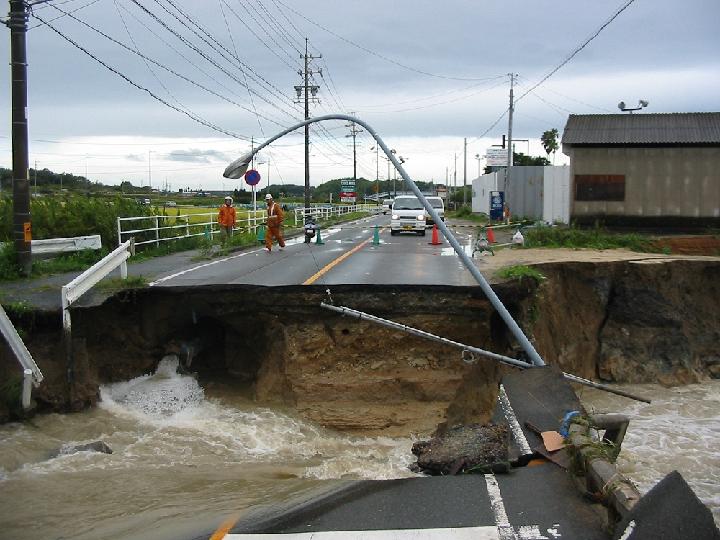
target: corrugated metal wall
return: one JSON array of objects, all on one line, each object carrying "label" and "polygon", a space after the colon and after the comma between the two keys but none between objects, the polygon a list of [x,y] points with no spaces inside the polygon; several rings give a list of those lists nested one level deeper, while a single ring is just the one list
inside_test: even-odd
[{"label": "corrugated metal wall", "polygon": [[616,202],[596,201],[574,201],[574,183],[571,181],[571,212],[573,216],[593,216],[598,215],[644,217],[687,217],[720,218],[720,148],[715,147],[601,148],[571,147],[567,153],[571,159],[571,177],[580,174],[625,174],[625,200]]},{"label": "corrugated metal wall", "polygon": [[[555,166],[520,166],[512,168],[509,190],[506,195],[513,217],[522,217],[549,222],[569,223],[569,204],[570,168]],[[504,171],[483,175],[473,180],[472,209],[473,213],[482,213],[489,214],[489,207],[490,191],[499,190],[505,190],[505,178]]]}]

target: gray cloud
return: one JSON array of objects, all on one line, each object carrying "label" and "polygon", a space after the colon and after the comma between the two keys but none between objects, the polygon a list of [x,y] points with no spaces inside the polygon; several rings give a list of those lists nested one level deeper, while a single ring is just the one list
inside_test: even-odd
[{"label": "gray cloud", "polygon": [[172,161],[202,163],[223,162],[227,162],[231,161],[231,157],[226,153],[214,150],[188,149],[190,150],[174,150],[163,157],[167,160]]}]

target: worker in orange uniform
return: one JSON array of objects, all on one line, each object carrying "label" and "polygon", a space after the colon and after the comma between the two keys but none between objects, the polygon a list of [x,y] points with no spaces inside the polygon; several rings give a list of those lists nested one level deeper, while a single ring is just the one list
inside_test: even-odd
[{"label": "worker in orange uniform", "polygon": [[278,243],[280,250],[284,250],[285,244],[282,234],[281,228],[284,217],[284,213],[280,205],[274,202],[272,195],[268,193],[265,197],[267,208],[267,229],[265,239],[265,251],[270,252],[272,247],[273,238],[277,238]]},{"label": "worker in orange uniform", "polygon": [[225,197],[224,205],[220,206],[218,214],[218,222],[220,229],[222,242],[226,243],[229,238],[233,236],[233,231],[236,221],[236,211],[232,204],[232,199],[229,195]]}]

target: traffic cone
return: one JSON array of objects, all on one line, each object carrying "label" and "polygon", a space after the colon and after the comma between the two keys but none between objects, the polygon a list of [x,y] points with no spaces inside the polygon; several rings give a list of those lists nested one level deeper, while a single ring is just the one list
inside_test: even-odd
[{"label": "traffic cone", "polygon": [[494,232],[492,228],[487,228],[487,239],[490,244],[491,242],[491,244],[496,242]]},{"label": "traffic cone", "polygon": [[373,241],[373,245],[380,245],[379,231],[379,227],[377,224],[374,229]]},{"label": "traffic cone", "polygon": [[439,239],[438,233],[438,229],[437,224],[434,224],[433,229],[432,235],[432,239],[430,243],[430,245],[441,245],[442,243]]},{"label": "traffic cone", "polygon": [[323,245],[324,243],[321,236],[321,230],[318,226],[317,231],[316,244],[319,245]]},{"label": "traffic cone", "polygon": [[265,243],[265,237],[266,233],[265,228],[262,224],[258,227],[257,236],[257,242],[261,244]]}]

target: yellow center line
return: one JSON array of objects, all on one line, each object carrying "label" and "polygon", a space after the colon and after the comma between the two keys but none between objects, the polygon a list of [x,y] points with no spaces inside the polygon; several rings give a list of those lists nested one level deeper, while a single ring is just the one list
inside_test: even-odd
[{"label": "yellow center line", "polygon": [[240,513],[238,513],[231,516],[221,523],[221,524],[218,528],[208,540],[221,540],[225,538],[225,537],[233,527],[240,517]]},{"label": "yellow center line", "polygon": [[338,264],[358,251],[363,248],[366,244],[372,240],[372,236],[362,242],[352,249],[329,263],[301,284],[308,285],[312,284],[318,279]]}]

